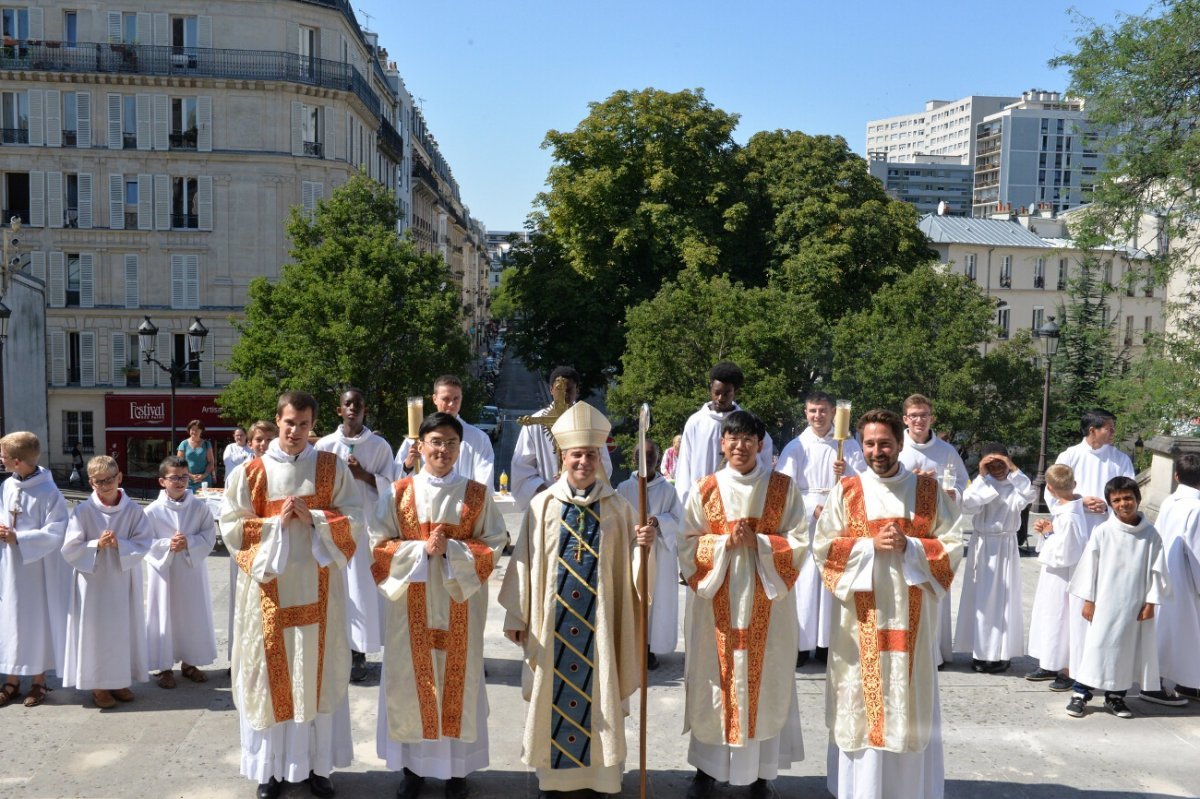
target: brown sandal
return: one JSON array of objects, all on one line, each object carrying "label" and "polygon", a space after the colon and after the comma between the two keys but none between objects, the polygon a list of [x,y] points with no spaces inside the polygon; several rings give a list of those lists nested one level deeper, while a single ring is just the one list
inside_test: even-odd
[{"label": "brown sandal", "polygon": [[18,683],[6,682],[0,688],[0,708],[21,695]]},{"label": "brown sandal", "polygon": [[186,678],[196,683],[204,683],[208,681],[207,677],[199,668],[194,665],[188,664],[184,664],[181,670],[181,674]]},{"label": "brown sandal", "polygon": [[49,690],[44,683],[33,683],[24,701],[24,707],[30,708],[35,707],[43,703]]}]

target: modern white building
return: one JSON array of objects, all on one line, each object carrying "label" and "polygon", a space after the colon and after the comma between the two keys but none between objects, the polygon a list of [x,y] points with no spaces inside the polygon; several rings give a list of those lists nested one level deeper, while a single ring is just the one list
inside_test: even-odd
[{"label": "modern white building", "polygon": [[987,116],[999,111],[1019,97],[972,95],[951,101],[928,100],[923,111],[868,121],[866,128],[866,153],[886,153],[886,161],[911,162],[916,156],[927,155],[958,157],[961,164],[973,164],[975,156],[975,126]]},{"label": "modern white building", "polygon": [[958,156],[942,156],[920,155],[909,161],[888,161],[885,152],[868,153],[868,167],[870,174],[881,181],[888,195],[894,199],[914,205],[920,213],[936,213],[941,208],[943,212],[953,215],[970,215],[974,172],[972,166],[962,163]]}]

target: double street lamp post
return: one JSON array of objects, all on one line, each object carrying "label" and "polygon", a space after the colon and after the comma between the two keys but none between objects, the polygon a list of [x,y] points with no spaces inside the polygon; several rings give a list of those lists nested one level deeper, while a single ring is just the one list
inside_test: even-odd
[{"label": "double street lamp post", "polygon": [[1037,474],[1033,483],[1035,494],[1033,513],[1044,514],[1048,512],[1044,497],[1050,392],[1052,360],[1058,349],[1060,334],[1059,326],[1054,322],[1054,317],[1049,318],[1034,334],[1041,341],[1045,362],[1045,377],[1043,397],[1041,431]]},{"label": "double street lamp post", "polygon": [[172,357],[168,365],[155,357],[158,330],[148,315],[138,329],[145,364],[154,364],[170,376],[170,437],[168,455],[173,454],[177,445],[176,432],[176,392],[178,385],[186,379],[190,371],[199,368],[208,331],[202,323],[199,317],[195,317],[194,321],[187,331],[189,343],[190,357],[187,353],[181,361]]}]

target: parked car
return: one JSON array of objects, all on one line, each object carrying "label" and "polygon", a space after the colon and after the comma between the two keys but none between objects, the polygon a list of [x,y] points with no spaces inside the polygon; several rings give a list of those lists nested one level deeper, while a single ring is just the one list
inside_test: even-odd
[{"label": "parked car", "polygon": [[499,436],[501,428],[499,421],[499,412],[497,407],[492,405],[485,405],[481,410],[478,422],[476,426],[481,430],[488,434],[491,439],[496,440]]}]

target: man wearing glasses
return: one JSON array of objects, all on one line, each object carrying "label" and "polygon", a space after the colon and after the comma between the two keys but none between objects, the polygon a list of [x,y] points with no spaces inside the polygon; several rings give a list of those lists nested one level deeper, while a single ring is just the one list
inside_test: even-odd
[{"label": "man wearing glasses", "polygon": [[453,415],[437,411],[423,419],[416,445],[424,465],[416,475],[398,480],[381,497],[370,525],[375,579],[387,600],[383,676],[380,685],[376,751],[391,770],[404,772],[397,799],[417,799],[427,778],[445,780],[445,797],[460,799],[468,795],[467,775],[488,765],[487,710],[483,669],[483,635],[488,603],[487,583],[507,537],[503,516],[493,503],[490,488],[453,471],[462,449],[463,424]]}]

